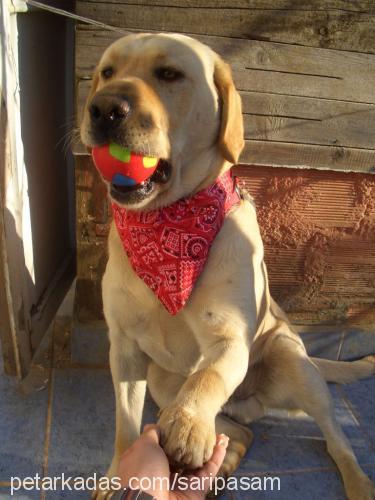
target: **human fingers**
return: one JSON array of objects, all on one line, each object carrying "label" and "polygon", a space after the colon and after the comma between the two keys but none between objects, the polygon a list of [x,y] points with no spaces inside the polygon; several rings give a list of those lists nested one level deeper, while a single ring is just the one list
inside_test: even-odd
[{"label": "human fingers", "polygon": [[194,475],[201,477],[215,477],[217,474],[224,460],[229,441],[228,436],[221,434],[217,436],[217,440],[211,457],[201,468],[196,471]]},{"label": "human fingers", "polygon": [[143,431],[140,437],[144,440],[151,442],[158,445],[160,444],[160,428],[155,424],[146,424],[143,429]]}]

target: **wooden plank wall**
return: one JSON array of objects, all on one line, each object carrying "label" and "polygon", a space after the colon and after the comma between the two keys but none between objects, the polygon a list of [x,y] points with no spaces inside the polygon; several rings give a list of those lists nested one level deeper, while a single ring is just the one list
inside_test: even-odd
[{"label": "wooden plank wall", "polygon": [[[118,27],[126,33],[134,31],[174,31],[190,34],[212,47],[231,64],[236,84],[242,95],[245,126],[246,147],[238,171],[255,199],[264,240],[272,293],[297,321],[320,322],[341,320],[350,316],[367,314],[375,302],[375,178],[367,173],[375,171],[375,5],[372,0],[349,2],[342,0],[227,0],[150,0],[130,1],[78,0],[77,13]],[[82,320],[99,318],[100,305],[100,279],[105,263],[105,237],[110,216],[103,188],[82,148],[76,145],[78,246],[77,316]],[[91,74],[103,50],[121,34],[78,24],[76,42],[76,86],[77,124],[90,84]],[[308,167],[299,170],[284,167]]]},{"label": "wooden plank wall", "polygon": [[[265,165],[302,166],[361,171],[371,171],[375,166],[375,141],[373,132],[375,123],[375,4],[372,0],[349,2],[342,0],[289,1],[285,0],[232,0],[228,2],[218,2],[203,0],[143,0],[136,2],[124,1],[78,0],[77,13],[129,31],[175,31],[190,34],[209,45],[231,63],[237,87],[241,90],[244,108],[246,148],[241,158],[242,162]],[[88,90],[87,81],[103,49],[120,34],[79,25],[77,33],[77,70],[79,105],[83,102]]]}]

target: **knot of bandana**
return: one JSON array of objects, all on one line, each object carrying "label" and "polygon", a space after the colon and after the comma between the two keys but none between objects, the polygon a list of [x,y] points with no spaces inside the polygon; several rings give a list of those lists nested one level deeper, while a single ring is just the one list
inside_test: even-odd
[{"label": "knot of bandana", "polygon": [[192,196],[177,201],[169,206],[147,212],[141,212],[128,210],[114,203],[112,205],[115,224],[132,267],[136,273],[155,294],[171,315],[175,315],[183,308],[190,296],[197,280],[204,268],[211,246],[223,223],[226,213],[241,200],[236,189],[235,180],[228,171],[216,180],[213,184]]}]

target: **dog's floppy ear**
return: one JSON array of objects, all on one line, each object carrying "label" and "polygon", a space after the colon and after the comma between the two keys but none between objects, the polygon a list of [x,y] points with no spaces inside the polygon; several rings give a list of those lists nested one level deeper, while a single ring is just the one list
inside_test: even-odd
[{"label": "dog's floppy ear", "polygon": [[232,76],[230,66],[224,62],[221,58],[217,57],[215,62],[214,77],[214,82],[218,91],[221,103],[221,121],[218,141],[219,147],[225,159],[232,163],[237,163],[241,152],[244,146],[244,136],[242,110],[241,98],[235,87]]}]

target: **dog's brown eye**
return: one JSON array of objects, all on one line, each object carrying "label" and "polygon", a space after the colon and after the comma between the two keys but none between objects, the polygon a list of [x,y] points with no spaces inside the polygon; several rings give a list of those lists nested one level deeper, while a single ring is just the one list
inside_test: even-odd
[{"label": "dog's brown eye", "polygon": [[156,68],[155,72],[154,72],[156,77],[161,80],[168,81],[174,81],[180,79],[184,77],[183,73],[179,71],[172,68],[166,67],[162,67],[160,68]]},{"label": "dog's brown eye", "polygon": [[112,77],[114,73],[114,69],[111,67],[105,67],[101,72],[101,74],[104,79],[108,79]]}]

